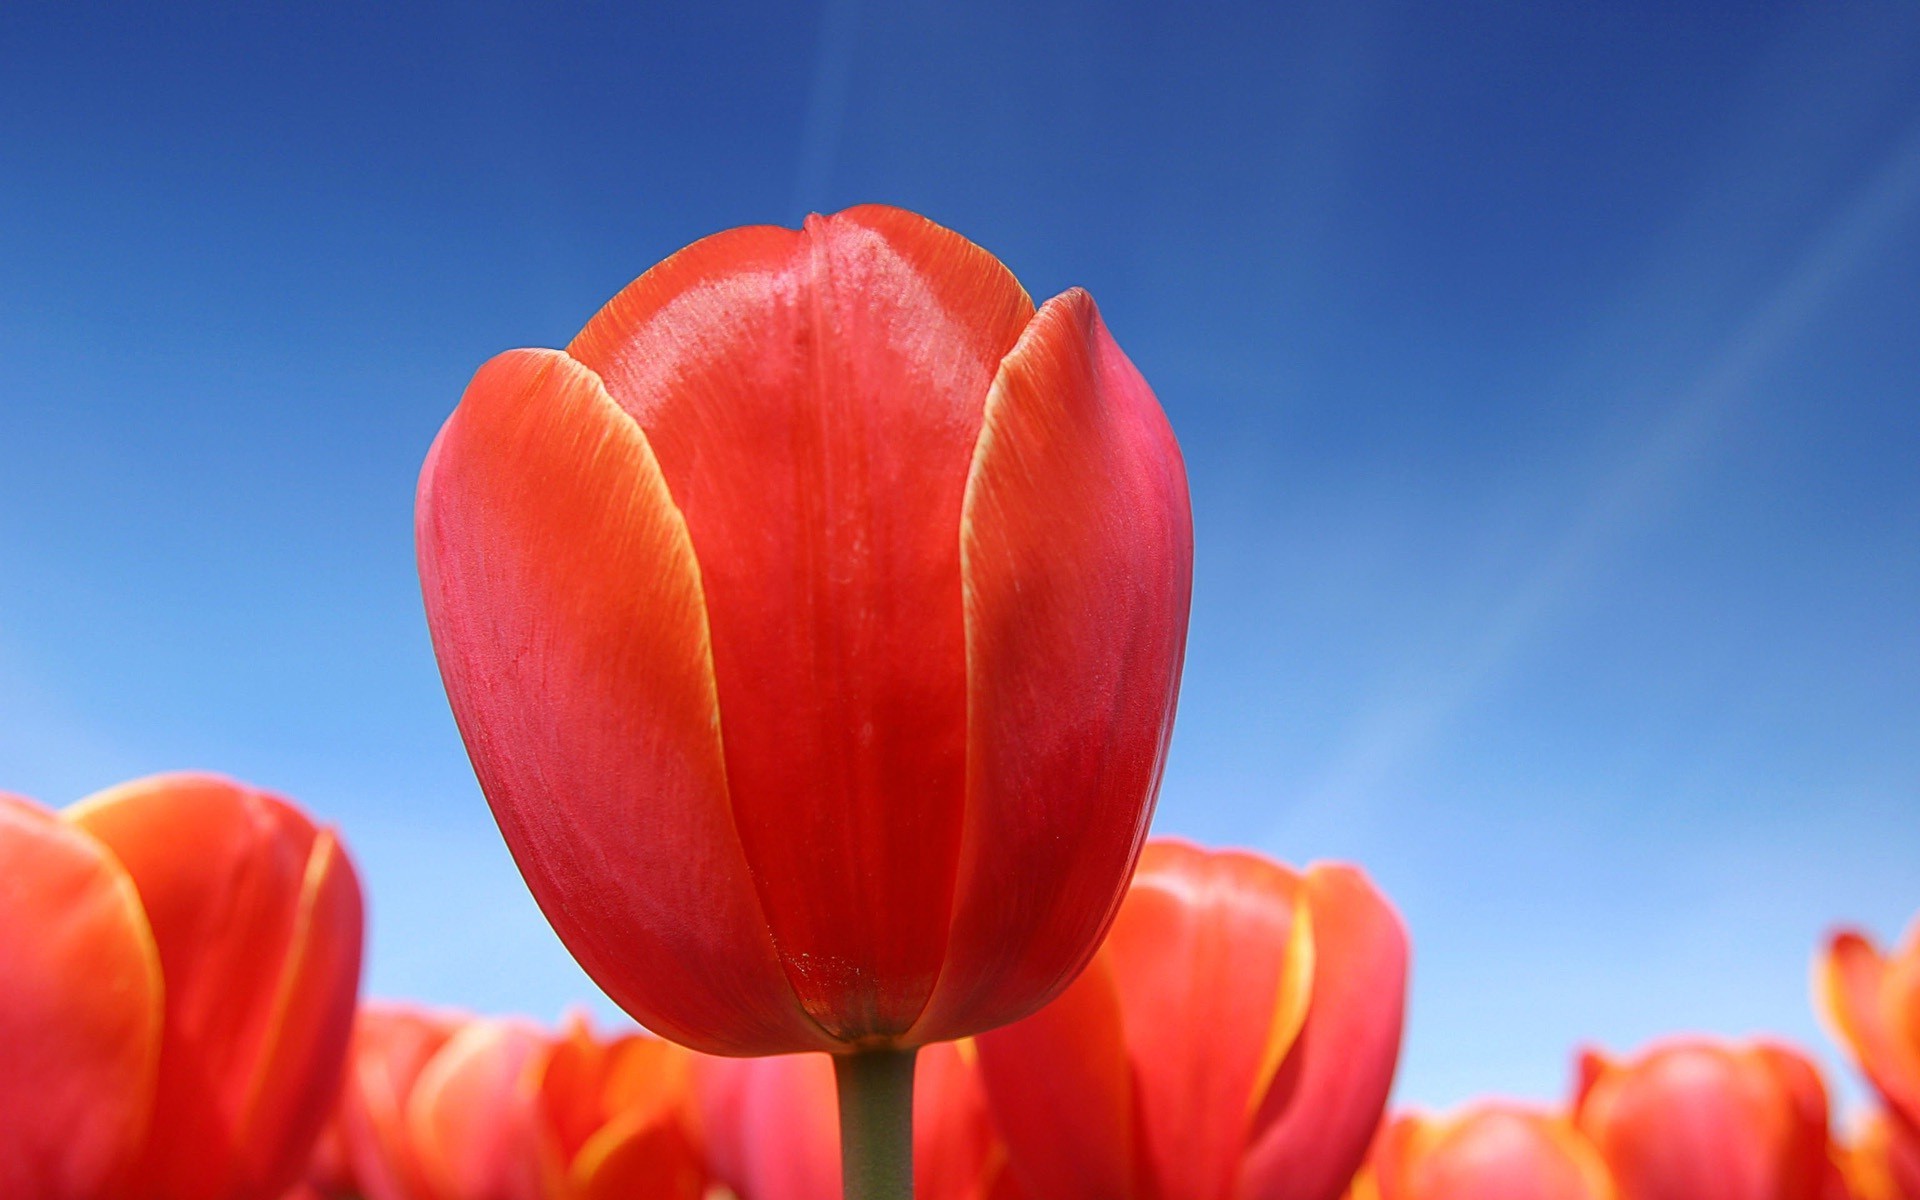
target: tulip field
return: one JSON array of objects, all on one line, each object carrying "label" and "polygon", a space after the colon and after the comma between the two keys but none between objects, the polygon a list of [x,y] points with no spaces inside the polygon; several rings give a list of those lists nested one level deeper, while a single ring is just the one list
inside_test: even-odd
[{"label": "tulip field", "polygon": [[786,227],[746,226],[701,239],[639,276],[558,349],[513,349],[482,365],[423,458],[414,513],[418,571],[434,653],[476,777],[528,889],[568,951],[639,1028],[528,1019],[362,994],[366,896],[349,845],[290,799],[206,772],[140,778],[60,808],[0,795],[0,1200],[1446,1200],[1920,1200],[1920,925],[1897,947],[1845,929],[1817,947],[1809,998],[1871,1099],[1862,1118],[1843,1118],[1807,1046],[1676,1034],[1644,1046],[1567,1046],[1565,1097],[1552,1105],[1490,1098],[1436,1113],[1391,1104],[1420,933],[1358,863],[1299,864],[1149,833],[1179,701],[1194,576],[1195,526],[1182,450],[1155,394],[1081,288],[1036,302],[994,254],[914,212],[871,204]]},{"label": "tulip field", "polygon": [[1920,1200],[1920,0],[1425,5],[1389,0],[737,0],[579,4],[0,0],[0,1200]]}]

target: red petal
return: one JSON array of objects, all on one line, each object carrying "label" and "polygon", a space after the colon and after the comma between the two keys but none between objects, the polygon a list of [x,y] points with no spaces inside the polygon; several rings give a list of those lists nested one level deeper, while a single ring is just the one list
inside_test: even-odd
[{"label": "red petal", "polygon": [[1029,1195],[1054,1200],[1124,1200],[1145,1195],[1136,1182],[1135,1096],[1119,997],[1106,955],[1102,954],[1056,999],[1033,1016],[977,1037],[979,1071],[1009,1156],[1009,1173]]},{"label": "red petal", "polygon": [[65,811],[65,819],[107,844],[131,875],[151,924],[165,982],[165,1015],[154,1121],[141,1174],[152,1196],[219,1196],[238,1188],[280,1191],[297,1179],[339,1084],[357,984],[360,947],[359,898],[350,870],[326,849],[332,838],[279,798],[212,775],[154,776],[97,794]]},{"label": "red petal", "polygon": [[347,1074],[342,1090],[336,1128],[351,1187],[344,1189],[367,1200],[419,1200],[427,1195],[406,1123],[406,1105],[420,1073],[459,1027],[454,1019],[399,1006],[363,1006],[357,1019]]},{"label": "red petal", "polygon": [[408,1103],[407,1120],[409,1135],[431,1195],[456,1200],[543,1200],[546,1187],[537,1136],[535,1080],[545,1043],[539,1031],[518,1020],[476,1020],[454,1035],[421,1073]]},{"label": "red petal", "polygon": [[968,484],[961,553],[965,566],[970,735],[967,809],[948,966],[915,1039],[940,1040],[991,1028],[1029,1013],[1065,986],[1091,956],[1119,903],[1150,818],[1170,732],[1183,653],[1191,584],[1192,532],[1184,470],[1176,443],[1153,394],[1108,334],[1090,297],[1076,289],[1048,302],[1028,327],[996,378]]},{"label": "red petal", "polygon": [[729,809],[698,563],[644,433],[610,401],[594,374],[559,351],[514,351],[483,366],[435,444],[420,482],[417,534],[427,612],[448,693],[484,790],[530,889],[572,953],[618,1004],[656,1031],[703,1049],[759,1054],[828,1044],[801,1010],[783,977],[740,850]]},{"label": "red petal", "polygon": [[825,1055],[811,1054],[757,1059],[708,1059],[699,1063],[697,1084],[709,1165],[716,1180],[748,1200],[839,1200],[841,1189],[836,1098],[832,1060]]},{"label": "red petal", "polygon": [[1334,1195],[1361,1162],[1383,1111],[1396,1067],[1404,1017],[1409,948],[1404,926],[1392,907],[1358,868],[1317,864],[1305,874],[1315,947],[1311,1002],[1305,1024],[1260,1108],[1242,1179],[1243,1195],[1251,1200],[1307,1200]]},{"label": "red petal", "polygon": [[919,1050],[915,1064],[914,1125],[915,1196],[922,1200],[980,1200],[987,1195],[1005,1157],[987,1101],[972,1043],[935,1043]]},{"label": "red petal", "polygon": [[[1846,1045],[1885,1101],[1913,1124],[1920,1125],[1920,1028],[1910,1032],[1902,1028],[1909,1019],[1920,1022],[1920,946],[1912,946],[1904,956],[1885,958],[1862,934],[1849,930],[1835,934],[1817,967],[1816,1003],[1836,1037]],[[1903,998],[1903,983],[1913,991]]]},{"label": "red petal", "polygon": [[898,209],[864,208],[809,221],[803,233],[763,227],[735,230],[694,244],[647,273],[609,304],[570,347],[646,430],[696,547],[706,596],[734,813],[783,958],[801,999],[821,1023],[842,1039],[903,1033],[924,1006],[945,949],[965,783],[966,689],[958,533],[968,468],[992,375],[1032,314],[1031,303],[1001,263],[955,234]]},{"label": "red petal", "polygon": [[162,978],[159,959],[135,887],[120,864],[99,842],[32,803],[0,793],[0,961],[6,964],[6,985],[0,988],[0,1041],[7,1065],[0,1073],[0,1125],[6,1145],[0,1156],[0,1195],[75,1200],[118,1194],[141,1148],[150,1116],[161,1035]]},{"label": "red petal", "polygon": [[1147,1153],[1156,1178],[1182,1195],[1209,1199],[1229,1196],[1257,1106],[1280,1056],[1271,1052],[1276,1035],[1290,1044],[1298,1028],[1299,1005],[1282,1003],[1290,964],[1296,979],[1308,979],[1297,956],[1313,954],[1298,876],[1275,863],[1246,853],[1204,851],[1184,843],[1157,841],[1149,846],[1102,954],[1112,967],[1124,1017]]}]

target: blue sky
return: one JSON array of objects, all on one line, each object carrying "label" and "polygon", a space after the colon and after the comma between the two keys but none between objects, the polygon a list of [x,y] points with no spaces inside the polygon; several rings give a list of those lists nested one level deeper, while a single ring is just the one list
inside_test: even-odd
[{"label": "blue sky", "polygon": [[6,7],[0,37],[0,786],[56,802],[158,768],[213,767],[289,793],[344,829],[371,887],[373,992],[547,1015],[592,994],[526,896],[471,779],[432,665],[410,557],[411,492],[421,456],[476,365],[503,347],[560,344],[617,288],[671,250],[712,230],[878,199],[921,210],[995,250],[1041,296],[1084,283],[1171,413],[1192,474],[1199,551],[1187,686],[1156,829],[1306,859],[1358,859],[1400,904],[1414,932],[1417,967],[1401,1097],[1439,1105],[1482,1092],[1558,1096],[1576,1041],[1626,1048],[1668,1030],[1777,1031],[1828,1051],[1806,1004],[1807,961],[1823,929],[1845,919],[1893,936],[1920,905],[1920,10],[1911,5],[1310,5],[1206,9],[832,0],[813,6],[579,5],[561,14],[458,5],[383,16],[383,6]]}]

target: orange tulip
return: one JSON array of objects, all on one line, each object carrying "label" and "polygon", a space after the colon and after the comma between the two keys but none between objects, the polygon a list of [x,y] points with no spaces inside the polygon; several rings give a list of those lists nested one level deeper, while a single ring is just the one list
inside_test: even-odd
[{"label": "orange tulip", "polygon": [[[825,1055],[810,1054],[756,1059],[705,1058],[699,1064],[699,1089],[710,1164],[716,1180],[745,1200],[840,1200],[842,1185],[833,1066]],[[914,1176],[917,1200],[1014,1200],[1005,1171],[1005,1151],[994,1126],[976,1070],[972,1043],[942,1043],[924,1049],[915,1081]]]},{"label": "orange tulip", "polygon": [[1870,1113],[1851,1139],[1836,1147],[1834,1156],[1839,1172],[1845,1181],[1845,1188],[1832,1193],[1847,1200],[1920,1200],[1920,1138],[1900,1119],[1885,1111]]},{"label": "orange tulip", "polygon": [[1340,1195],[1365,1155],[1393,1077],[1402,1025],[1408,949],[1400,919],[1358,870],[1321,864],[1301,873],[1246,852],[1207,852],[1182,842],[1158,841],[1149,845],[1111,934],[1091,966],[1063,996],[1032,1018],[978,1038],[981,1069],[1016,1179],[1030,1194],[1056,1200],[1330,1200]]},{"label": "orange tulip", "polygon": [[895,208],[867,207],[807,220],[804,230],[746,227],[707,238],[668,258],[613,299],[564,350],[513,350],[482,367],[430,452],[420,482],[416,533],[426,610],[448,695],[487,798],[531,890],[569,949],[616,1002],[648,1027],[693,1047],[726,1055],[911,1046],[963,1036],[1029,1014],[1076,976],[1112,918],[1147,826],[1170,732],[1191,586],[1191,527],[1183,464],[1160,407],[1081,290],[1035,306],[998,260],[950,231]]},{"label": "orange tulip", "polygon": [[1614,1200],[1616,1193],[1607,1167],[1590,1141],[1564,1116],[1503,1103],[1484,1103],[1443,1119],[1412,1115],[1399,1117],[1382,1131],[1350,1195],[1351,1200]]},{"label": "orange tulip", "polygon": [[1899,949],[1884,956],[1865,935],[1850,929],[1834,935],[1817,969],[1816,1000],[1829,1028],[1848,1050],[1881,1098],[1903,1143],[1920,1143],[1920,920],[1916,920]]},{"label": "orange tulip", "polygon": [[1577,1122],[1600,1149],[1613,1172],[1622,1200],[1820,1200],[1828,1179],[1828,1094],[1813,1064],[1800,1052],[1767,1041],[1735,1046],[1695,1038],[1657,1045],[1629,1063],[1619,1065],[1592,1051],[1582,1056],[1577,1105]]},{"label": "orange tulip", "polygon": [[707,1185],[693,1118],[689,1054],[678,1047],[647,1036],[598,1037],[576,1017],[556,1039],[525,1020],[434,1015],[390,1005],[363,1012],[355,1037],[355,1059],[336,1120],[342,1170],[318,1176],[331,1194],[382,1200],[699,1200]]},{"label": "orange tulip", "polygon": [[0,1038],[11,1068],[0,1076],[0,1195],[52,1200],[94,1197],[142,1200],[274,1200],[296,1184],[334,1097],[346,1049],[360,964],[362,906],[355,875],[336,839],[283,800],[216,776],[182,774],[148,778],[102,792],[58,814],[18,798],[0,802],[0,960],[8,964],[7,988],[0,989]]}]

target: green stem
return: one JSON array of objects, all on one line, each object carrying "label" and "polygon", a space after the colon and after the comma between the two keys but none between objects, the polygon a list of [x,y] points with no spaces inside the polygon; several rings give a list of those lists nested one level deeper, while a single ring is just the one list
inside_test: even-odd
[{"label": "green stem", "polygon": [[915,1048],[901,1050],[879,1049],[834,1056],[840,1119],[844,1200],[913,1200],[912,1132],[912,1100]]}]

